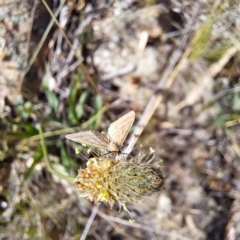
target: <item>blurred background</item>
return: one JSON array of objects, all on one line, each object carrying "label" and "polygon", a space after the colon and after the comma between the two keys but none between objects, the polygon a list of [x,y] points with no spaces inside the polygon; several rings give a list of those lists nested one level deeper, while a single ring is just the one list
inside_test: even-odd
[{"label": "blurred background", "polygon": [[[85,239],[84,228],[88,239],[154,239],[221,239],[234,240],[240,239],[240,128],[240,4],[238,0],[199,1],[179,0],[111,0],[95,1],[73,0],[0,0],[0,207],[0,239]],[[88,149],[65,139],[64,135],[82,130],[106,131],[112,122],[131,110],[136,112],[135,128],[144,111],[150,118],[131,154],[135,156],[147,154],[152,147],[155,151],[155,161],[161,160],[165,183],[162,191],[135,203],[128,204],[128,208],[136,222],[130,224],[128,212],[119,211],[118,203],[112,208],[103,204],[99,206],[85,198],[81,198],[75,186],[64,179],[49,172],[44,159],[44,150],[53,168],[64,175],[75,178],[78,169],[86,167],[87,160],[92,156]],[[161,99],[156,106],[149,101],[154,96]],[[80,147],[83,155],[76,155],[75,147]],[[96,216],[90,219],[92,211]]]}]

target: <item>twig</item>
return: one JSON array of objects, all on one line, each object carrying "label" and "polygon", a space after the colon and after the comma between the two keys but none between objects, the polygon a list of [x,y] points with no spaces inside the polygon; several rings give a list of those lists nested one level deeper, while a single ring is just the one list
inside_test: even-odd
[{"label": "twig", "polygon": [[16,164],[13,164],[12,171],[12,176],[16,177],[15,178],[14,180],[16,184],[17,183],[15,187],[15,191],[12,197],[11,196],[11,201],[7,209],[2,213],[2,218],[3,216],[4,221],[9,222],[12,217],[13,214],[16,208],[16,206],[20,201],[20,194],[21,188],[23,184],[23,178],[19,176],[19,177],[20,178],[16,179],[18,176],[15,171],[16,171]]},{"label": "twig", "polygon": [[[31,23],[29,27],[29,29],[32,29],[33,24],[34,20],[34,17],[36,10],[38,2],[37,0],[34,0],[34,3],[31,11],[30,20],[31,18]],[[29,31],[27,38],[27,42],[28,54],[27,58],[29,58],[29,51],[30,45],[31,35],[31,31]],[[22,84],[24,76],[25,76],[26,72],[22,71],[19,78],[20,82],[20,86]],[[37,50],[37,54],[38,53],[42,45],[41,45],[39,49]],[[29,70],[28,68],[27,72]],[[28,65],[27,67],[29,67]],[[34,59],[35,61],[35,58]]]},{"label": "twig", "polygon": [[112,221],[107,221],[109,220],[105,219],[114,229],[115,227],[115,231],[119,233],[125,237],[125,239],[131,240],[135,240],[135,238],[133,237],[121,228],[121,226],[119,226]]},{"label": "twig", "polygon": [[[70,68],[69,65],[73,60],[75,53],[76,50],[80,49],[80,36],[84,31],[90,24],[93,18],[93,14],[91,14],[85,18],[84,21],[82,21],[76,31],[73,42],[72,46],[73,46],[70,50],[63,67],[56,77],[56,78],[60,83],[61,78],[65,77],[63,72],[69,71],[68,68]],[[88,11],[88,8],[92,8],[90,4],[85,7],[85,11]],[[76,66],[76,64],[80,65],[80,61],[78,60],[75,64]],[[83,12],[82,14],[84,14]]]},{"label": "twig", "polygon": [[[42,0],[43,3],[51,16],[55,23],[58,27],[66,42],[70,49],[74,49],[74,48],[67,36],[63,29],[61,27],[58,21],[55,16],[52,12],[45,0]],[[96,86],[88,72],[79,56],[77,55],[76,51],[74,51],[74,55],[77,60],[79,61],[81,68],[84,73],[84,74],[91,85],[97,94],[99,94],[98,90]]]},{"label": "twig", "polygon": [[129,65],[121,69],[120,69],[116,72],[111,72],[102,76],[101,79],[103,81],[108,81],[113,79],[114,78],[119,77],[130,74],[132,72],[136,70],[136,65],[132,64],[129,64]]},{"label": "twig", "polygon": [[235,139],[235,138],[231,132],[227,129],[225,129],[226,132],[231,142],[236,153],[239,158],[240,158],[240,148],[238,143]]},{"label": "twig", "polygon": [[240,43],[237,43],[233,45],[235,46],[230,47],[220,59],[215,63],[210,66],[209,69],[208,69],[211,76],[211,77],[215,77],[223,68],[236,53],[240,51]]},{"label": "twig", "polygon": [[[35,60],[43,44],[47,37],[47,36],[49,33],[54,23],[54,21],[52,18],[42,37],[39,43],[30,60],[29,61],[29,62],[26,68],[23,76],[21,77],[24,77],[27,73]],[[57,17],[61,10],[65,2],[65,0],[62,0],[54,15]]]},{"label": "twig", "polygon": [[101,203],[99,203],[95,205],[93,209],[90,217],[89,218],[84,230],[82,235],[80,239],[81,240],[85,240],[92,224],[95,217],[98,211],[100,204]]},{"label": "twig", "polygon": [[57,75],[56,79],[58,79],[58,80],[63,78],[67,76],[68,74],[74,70],[80,65],[79,61],[76,61],[67,68],[63,68],[63,70]]},{"label": "twig", "polygon": [[190,238],[187,238],[179,234],[175,233],[170,233],[160,229],[161,228],[157,228],[137,223],[129,223],[129,221],[124,220],[120,219],[110,216],[107,215],[100,211],[98,211],[97,214],[103,218],[109,221],[112,221],[120,224],[129,226],[130,227],[142,229],[150,232],[154,232],[161,235],[166,236],[171,238],[169,239],[177,239],[186,240],[190,240]]},{"label": "twig", "polygon": [[[203,75],[200,75],[202,86],[203,86],[207,87],[209,83],[209,79],[211,79],[215,77],[223,68],[227,63],[231,57],[235,55],[236,53],[240,51],[240,43],[234,43],[234,46],[230,47],[220,59],[215,63],[213,63]],[[195,99],[196,99],[196,92],[193,92],[189,94],[188,95],[184,100],[179,103],[174,107],[173,111],[179,111],[188,105],[193,105],[193,103],[197,100],[192,100]],[[220,93],[216,95],[214,99],[213,99],[205,105],[209,105],[210,102],[214,102],[218,100],[219,98],[223,97],[226,92],[231,91],[229,90],[221,92]]]},{"label": "twig", "polygon": [[[129,140],[127,145],[123,150],[124,153],[129,154],[137,141],[137,137],[140,136],[156,109],[159,105],[162,100],[162,95],[157,92],[159,92],[164,88],[169,88],[173,82],[177,74],[184,59],[188,56],[190,52],[190,48],[188,48],[182,55],[182,49],[185,45],[187,41],[188,37],[186,34],[183,38],[179,47],[176,51],[173,52],[172,57],[170,57],[170,62],[167,69],[165,71],[162,78],[157,87],[156,93],[154,95],[150,100],[136,126]],[[180,62],[177,64],[178,60]]]}]

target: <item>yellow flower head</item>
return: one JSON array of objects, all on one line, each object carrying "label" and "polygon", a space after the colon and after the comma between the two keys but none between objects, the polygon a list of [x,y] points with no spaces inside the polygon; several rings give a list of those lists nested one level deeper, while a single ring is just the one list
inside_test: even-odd
[{"label": "yellow flower head", "polygon": [[157,167],[152,164],[148,157],[140,158],[133,158],[128,161],[124,160],[118,160],[114,157],[97,157],[89,159],[86,169],[80,169],[75,180],[75,184],[79,190],[81,195],[88,197],[91,201],[108,203],[112,206],[116,202],[122,205],[127,202],[131,202],[139,200],[145,196],[149,196],[155,192],[160,191],[164,183],[164,178],[159,166]]}]

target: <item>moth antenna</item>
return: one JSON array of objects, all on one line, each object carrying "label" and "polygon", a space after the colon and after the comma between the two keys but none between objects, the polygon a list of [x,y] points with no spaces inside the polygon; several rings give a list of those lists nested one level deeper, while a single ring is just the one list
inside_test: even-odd
[{"label": "moth antenna", "polygon": [[99,156],[100,157],[106,156],[110,154],[112,154],[116,155],[112,152],[108,152],[106,153],[105,153]]},{"label": "moth antenna", "polygon": [[92,150],[92,152],[90,153],[92,153],[94,157],[99,157],[99,153]]},{"label": "moth antenna", "polygon": [[81,153],[78,154],[82,156],[80,157],[82,157],[86,160],[88,160],[88,158]]},{"label": "moth antenna", "polygon": [[[75,152],[77,155],[81,155],[85,160],[89,160],[89,158],[88,158],[84,155],[82,153],[80,148],[75,148]],[[87,151],[89,153],[91,153],[95,156],[93,157],[98,157],[98,154],[90,148],[88,146]]]},{"label": "moth antenna", "polygon": [[88,160],[88,158],[81,153],[79,154],[86,160]]}]

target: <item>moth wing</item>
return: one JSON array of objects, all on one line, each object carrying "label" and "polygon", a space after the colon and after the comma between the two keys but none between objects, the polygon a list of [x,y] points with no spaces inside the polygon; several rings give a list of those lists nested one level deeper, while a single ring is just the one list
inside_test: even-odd
[{"label": "moth wing", "polygon": [[124,141],[126,138],[134,121],[135,117],[135,112],[133,111],[130,112],[124,115],[112,123],[111,123],[109,128],[108,129],[108,134],[111,140],[112,140],[120,146],[121,146]]},{"label": "moth wing", "polygon": [[89,131],[83,131],[76,133],[65,135],[66,138],[81,144],[84,144],[99,148],[104,149],[108,149],[108,146],[109,140],[106,135],[104,135],[96,131],[91,130]]}]

